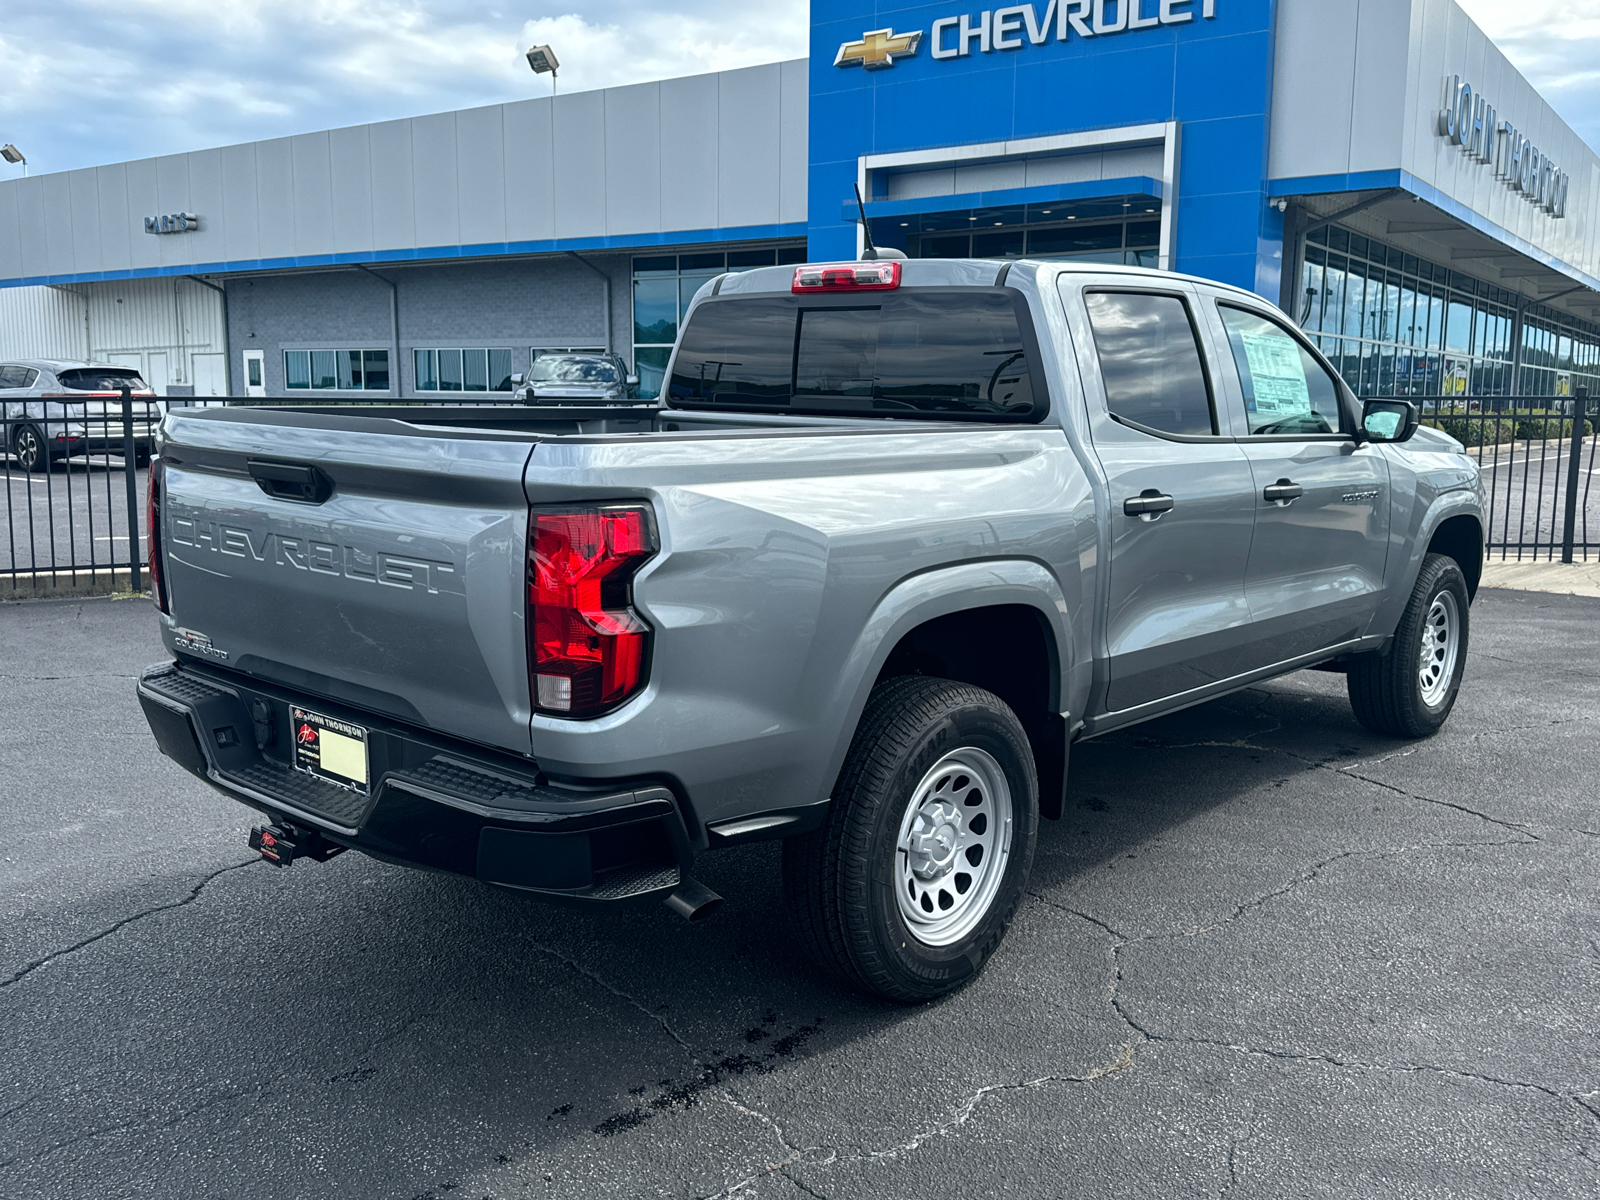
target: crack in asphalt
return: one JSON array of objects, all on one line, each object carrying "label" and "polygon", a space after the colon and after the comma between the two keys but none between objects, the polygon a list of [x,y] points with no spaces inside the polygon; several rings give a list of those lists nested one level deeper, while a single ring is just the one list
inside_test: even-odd
[{"label": "crack in asphalt", "polygon": [[824,1194],[818,1192],[811,1187],[800,1180],[785,1172],[784,1177],[788,1179],[796,1188],[805,1194],[814,1198],[814,1200],[829,1200]]},{"label": "crack in asphalt", "polygon": [[764,1115],[740,1105],[736,1107],[770,1126],[789,1153],[784,1160],[766,1165],[715,1193],[696,1200],[732,1200],[759,1182],[775,1175],[783,1177],[799,1190],[820,1200],[826,1198],[793,1174],[795,1166],[817,1168],[892,1160],[916,1151],[933,1139],[949,1135],[964,1126],[988,1097],[1012,1092],[1033,1091],[1060,1085],[1082,1086],[1132,1069],[1137,1042],[1129,1041],[1121,1046],[1114,1057],[1082,1075],[1054,1074],[984,1086],[965,1096],[953,1106],[946,1118],[911,1135],[906,1141],[863,1153],[844,1153],[818,1146],[802,1148],[794,1145],[777,1124]]},{"label": "crack in asphalt", "polygon": [[1315,759],[1280,748],[1276,752],[1317,769],[1351,778],[1419,802],[1451,809],[1521,834],[1535,842],[1544,840],[1526,824],[1503,820],[1465,805],[1418,794],[1360,773],[1349,767],[1334,766],[1325,761]]},{"label": "crack in asphalt", "polygon": [[37,1094],[28,1098],[6,1110],[0,1111],[0,1120],[10,1116],[35,1103],[42,1098],[42,1094]]},{"label": "crack in asphalt", "polygon": [[253,1089],[224,1092],[160,1121],[152,1122],[148,1117],[142,1116],[80,1133],[31,1154],[14,1156],[0,1161],[0,1170],[24,1161],[32,1162],[43,1159],[76,1145],[104,1136],[137,1128],[148,1129],[173,1129],[197,1114],[220,1104],[250,1096],[259,1098],[264,1090],[264,1085]]},{"label": "crack in asphalt", "polygon": [[1243,914],[1316,878],[1325,868],[1343,859],[1355,857],[1391,858],[1425,849],[1470,848],[1529,844],[1521,841],[1429,844],[1386,850],[1341,852],[1319,862],[1291,882],[1234,908],[1234,913],[1216,926],[1204,927],[1191,933],[1164,933],[1129,937],[1094,915],[1056,903],[1036,893],[1028,893],[1044,903],[1084,920],[1109,936],[1112,973],[1108,1001],[1115,1014],[1146,1043],[1215,1047],[1246,1055],[1293,1062],[1321,1062],[1341,1069],[1438,1075],[1534,1092],[1558,1100],[1572,1103],[1600,1124],[1600,1105],[1589,1103],[1590,1096],[1600,1096],[1600,1091],[1576,1094],[1563,1092],[1545,1085],[1425,1063],[1392,1063],[1370,1062],[1326,1053],[1285,1051],[1210,1038],[1156,1033],[1131,1017],[1119,993],[1125,978],[1121,954],[1128,947],[1148,942],[1169,941],[1213,931],[1238,919]]},{"label": "crack in asphalt", "polygon": [[[959,1101],[944,1120],[914,1134],[907,1141],[861,1154],[843,1154],[830,1150],[823,1157],[805,1160],[803,1165],[815,1167],[877,1162],[913,1152],[934,1138],[946,1136],[965,1125],[988,1097],[1012,1092],[1033,1091],[1057,1085],[1085,1085],[1132,1069],[1137,1042],[1130,1041],[1121,1046],[1113,1058],[1082,1075],[1055,1074],[981,1087]],[[801,1153],[809,1154],[822,1148],[814,1147]]]},{"label": "crack in asphalt", "polygon": [[210,872],[194,885],[188,895],[176,901],[151,907],[121,919],[110,926],[70,946],[52,952],[27,964],[7,979],[0,981],[0,989],[9,988],[36,971],[61,958],[84,949],[114,934],[126,926],[156,914],[184,907],[198,898],[207,886],[221,875],[255,865],[262,860],[257,857]]},{"label": "crack in asphalt", "polygon": [[765,1126],[788,1153],[784,1158],[702,1200],[726,1200],[758,1180],[774,1174],[786,1174],[785,1169],[795,1163],[805,1151],[793,1144],[781,1126],[769,1116],[748,1104],[732,1089],[715,1078],[716,1072],[697,1052],[688,1040],[659,1013],[648,1007],[642,1000],[614,984],[576,960],[542,943],[530,940],[529,945],[628,1004],[661,1029],[683,1053],[704,1078],[709,1078],[711,1087],[721,1099],[731,1107]]},{"label": "crack in asphalt", "polygon": [[596,984],[636,1009],[657,1026],[679,1047],[695,1066],[703,1067],[703,1063],[690,1044],[668,1021],[638,998],[616,986],[578,961],[544,944],[530,939],[528,944],[538,951],[551,957],[570,970]]}]

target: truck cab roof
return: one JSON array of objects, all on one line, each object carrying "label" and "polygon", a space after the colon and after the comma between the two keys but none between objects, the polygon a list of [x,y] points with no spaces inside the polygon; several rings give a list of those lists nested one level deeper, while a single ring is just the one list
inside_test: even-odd
[{"label": "truck cab roof", "polygon": [[[1181,273],[1117,264],[1031,259],[967,259],[902,259],[900,287],[991,287],[1000,279],[1002,270],[1008,267],[1007,277],[1021,269],[1031,273],[1047,267],[1074,275],[1125,276],[1131,281],[1168,284],[1179,281],[1231,293],[1259,304],[1262,297],[1242,289]],[[797,266],[784,265],[721,275],[704,286],[700,295],[720,295],[790,292]]]}]

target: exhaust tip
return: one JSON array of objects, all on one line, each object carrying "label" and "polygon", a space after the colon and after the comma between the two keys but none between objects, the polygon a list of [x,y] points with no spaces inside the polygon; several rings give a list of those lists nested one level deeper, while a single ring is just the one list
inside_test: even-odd
[{"label": "exhaust tip", "polygon": [[724,902],[723,898],[692,877],[684,875],[679,885],[664,901],[666,907],[691,922],[703,920],[713,914]]}]

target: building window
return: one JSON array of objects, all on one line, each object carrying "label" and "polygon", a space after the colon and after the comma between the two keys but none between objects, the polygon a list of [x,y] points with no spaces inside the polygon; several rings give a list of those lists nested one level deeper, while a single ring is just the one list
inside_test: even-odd
[{"label": "building window", "polygon": [[414,350],[415,389],[419,392],[493,392],[508,393],[512,391],[514,351],[508,348],[435,348]]},{"label": "building window", "polygon": [[1047,225],[1019,225],[979,232],[925,232],[910,240],[912,258],[1022,258],[1081,261],[1153,267],[1159,263],[1160,219],[1135,220],[1093,221],[1064,221]]},{"label": "building window", "polygon": [[763,266],[796,264],[805,262],[805,245],[800,243],[785,246],[743,250],[640,257],[633,258],[633,343],[634,371],[640,380],[636,394],[642,398],[653,398],[660,393],[671,348],[677,336],[679,323],[698,288],[723,272],[747,270]]},{"label": "building window", "polygon": [[377,390],[389,390],[389,352],[385,350],[289,350],[284,352],[286,388],[293,390],[343,391]]},{"label": "building window", "polygon": [[[1582,385],[1600,393],[1600,328],[1507,290],[1334,225],[1314,231],[1306,240],[1297,320],[1359,396],[1561,396]],[[1521,307],[1521,349],[1518,355],[1516,330]]]}]

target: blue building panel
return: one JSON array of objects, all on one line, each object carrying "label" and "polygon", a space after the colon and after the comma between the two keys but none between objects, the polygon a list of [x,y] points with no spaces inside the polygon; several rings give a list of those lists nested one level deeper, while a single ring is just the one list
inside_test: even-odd
[{"label": "blue building panel", "polygon": [[[863,157],[1170,122],[1179,128],[1173,267],[1192,272],[1204,258],[1208,275],[1253,289],[1277,278],[1282,228],[1269,204],[1267,177],[1275,14],[1275,0],[1103,0],[1099,3],[1033,4],[997,31],[992,16],[1012,9],[963,11],[946,2],[889,7],[848,0],[812,0],[809,253],[820,259],[852,256],[857,236],[849,205]],[[896,35],[921,34],[915,53],[892,55],[889,66],[833,65],[842,45],[886,28]],[[934,199],[891,210],[875,199],[872,214],[933,211]],[[956,210],[971,198],[943,197]]]}]

